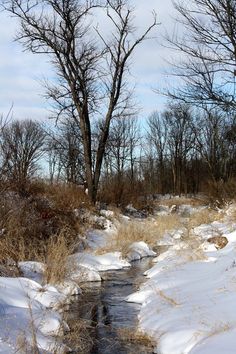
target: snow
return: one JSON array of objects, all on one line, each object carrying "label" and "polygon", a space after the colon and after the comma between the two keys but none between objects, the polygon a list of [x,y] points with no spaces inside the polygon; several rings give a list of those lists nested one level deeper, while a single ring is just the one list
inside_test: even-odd
[{"label": "snow", "polygon": [[[18,265],[25,278],[29,278],[29,279],[37,281],[38,283],[42,285],[43,281],[43,274],[45,270],[45,264],[40,262],[30,261],[25,261],[23,262],[19,262]],[[64,281],[58,284],[51,285],[49,284],[44,285],[42,289],[45,291],[47,290],[55,293],[59,292],[67,297],[75,295],[79,295],[81,292],[81,290],[78,284],[72,279],[65,279]]]},{"label": "snow", "polygon": [[113,218],[114,216],[114,212],[110,210],[106,210],[102,209],[100,211],[100,215],[106,218]]},{"label": "snow", "polygon": [[158,240],[157,245],[160,246],[171,246],[175,244],[175,240],[177,240],[181,239],[182,235],[183,235],[184,231],[183,229],[172,229],[174,230],[169,230],[166,232],[164,234],[162,238],[163,239]]},{"label": "snow", "polygon": [[100,282],[102,279],[98,271],[97,271],[81,265],[82,264],[78,264],[77,267],[73,268],[73,270],[70,276],[70,278],[76,282],[82,283],[85,282]]},{"label": "snow", "polygon": [[[112,252],[100,255],[93,254],[95,251],[105,246],[116,230],[115,225],[105,218],[113,218],[113,212],[109,211],[100,211],[101,216],[91,216],[93,223],[106,229],[104,230],[90,230],[87,235],[86,243],[90,248],[91,252],[79,252],[68,257],[68,278],[58,284],[44,284],[44,279],[43,275],[46,267],[44,263],[33,261],[19,262],[18,266],[24,277],[14,278],[10,278],[0,277],[0,353],[12,354],[18,351],[20,346],[25,343],[29,352],[35,337],[37,344],[40,351],[47,353],[55,352],[55,347],[57,353],[63,352],[64,347],[55,336],[61,335],[65,330],[69,330],[68,325],[64,322],[60,313],[64,306],[71,301],[71,296],[80,294],[81,290],[77,283],[84,282],[100,282],[102,278],[99,272],[103,272],[109,270],[119,270],[125,268],[130,267],[128,260],[123,259],[120,252]],[[143,242],[136,242],[130,246],[129,260],[140,259],[143,257],[157,255]]]},{"label": "snow", "polygon": [[[192,261],[192,251],[185,242],[176,240],[175,246],[170,246],[168,250],[154,259],[155,265],[145,273],[147,280],[136,293],[132,294],[126,299],[130,302],[140,303],[139,325],[141,330],[154,337],[157,344],[154,352],[161,354],[210,354],[235,353],[236,341],[236,312],[234,311],[236,300],[236,231],[229,233],[233,225],[228,222],[215,222],[210,225],[203,225],[194,230],[196,234],[203,242],[203,256]],[[217,233],[227,237],[229,242],[224,249],[216,251],[215,246],[211,244],[207,245],[206,239],[211,236],[208,231],[213,229]]]},{"label": "snow", "polygon": [[23,273],[24,277],[34,280],[40,283],[42,282],[43,272],[44,274],[45,268],[45,264],[41,262],[31,261],[21,261],[23,262],[18,262],[18,266],[21,272]]},{"label": "snow", "polygon": [[16,353],[19,349],[19,345],[20,339],[26,341],[29,347],[34,335],[34,331],[37,340],[37,344],[40,349],[47,352],[51,350],[57,346],[59,354],[63,351],[63,345],[56,343],[54,337],[63,331],[64,324],[60,314],[49,308],[58,306],[65,297],[56,290],[45,289],[39,284],[32,280],[24,278],[10,278],[0,277],[0,310],[1,314],[0,319],[0,352],[11,354]]},{"label": "snow", "polygon": [[112,231],[110,230],[89,230],[87,233],[86,241],[89,248],[94,251],[100,248],[101,248],[105,247],[108,241],[112,234]]},{"label": "snow", "polygon": [[[25,278],[0,278],[0,353],[12,354],[19,350],[19,339],[23,338],[29,345],[32,341],[32,323],[34,329],[38,346],[42,352],[51,353],[57,345],[56,353],[62,353],[63,347],[54,336],[62,333],[69,328],[59,313],[64,306],[71,301],[71,295],[78,295],[82,292],[77,283],[84,282],[97,282],[98,286],[102,279],[100,272],[123,269],[131,266],[130,262],[146,257],[153,257],[153,267],[145,272],[146,280],[137,292],[128,296],[127,301],[140,304],[139,325],[140,329],[153,337],[157,341],[155,352],[161,354],[210,354],[235,353],[236,341],[236,313],[234,309],[236,301],[236,230],[236,224],[229,220],[235,210],[230,206],[223,220],[195,227],[192,231],[198,245],[202,243],[197,251],[191,248],[187,241],[182,238],[185,229],[169,230],[157,244],[168,246],[168,250],[158,256],[144,241],[135,242],[130,245],[125,260],[120,252],[112,252],[98,255],[98,250],[105,247],[116,231],[115,224],[105,218],[113,218],[113,213],[106,210],[99,211],[102,216],[92,216],[92,221],[106,230],[90,230],[87,235],[86,242],[90,249],[86,252],[77,252],[68,258],[69,275],[65,281],[59,284],[43,284],[43,274],[45,270],[45,264],[38,262],[19,262],[19,267]],[[218,251],[215,245],[207,242],[207,238],[219,235],[227,237],[229,243],[222,249]],[[187,217],[196,211],[190,206],[184,205],[177,208],[176,212],[182,217]],[[164,206],[159,208],[158,215],[171,213],[171,208]],[[129,215],[137,212],[132,206],[128,206]],[[128,222],[124,217],[122,222]]]},{"label": "snow", "polygon": [[130,245],[128,253],[126,257],[128,261],[132,261],[139,260],[145,257],[152,257],[156,256],[156,253],[150,249],[150,248],[145,242],[141,241],[139,242],[135,242]]},{"label": "snow", "polygon": [[76,282],[72,280],[68,279],[69,280],[64,280],[64,281],[60,283],[55,285],[56,290],[58,291],[67,297],[78,295],[80,295],[82,292],[80,288]]},{"label": "snow", "polygon": [[130,267],[130,263],[123,259],[122,260],[122,256],[120,252],[112,252],[100,255],[95,255],[91,253],[87,253],[83,252],[85,253],[77,253],[71,256],[70,255],[70,260],[76,269],[77,268],[84,267],[94,271],[99,271],[97,272],[112,270],[119,270],[125,268]]}]

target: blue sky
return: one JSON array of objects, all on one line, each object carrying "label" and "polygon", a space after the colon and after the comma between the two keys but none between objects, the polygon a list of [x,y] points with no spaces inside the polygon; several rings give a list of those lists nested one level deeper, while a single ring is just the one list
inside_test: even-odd
[{"label": "blue sky", "polygon": [[[14,41],[14,36],[17,30],[17,21],[6,13],[0,12],[0,103],[0,114],[6,114],[13,103],[14,107],[13,110],[14,118],[21,119],[28,118],[40,120],[46,120],[49,114],[49,104],[45,100],[43,96],[43,88],[40,82],[43,78],[50,78],[52,71],[48,58],[41,55],[34,55],[28,52],[23,52],[22,46],[18,43]],[[138,27],[141,28],[148,24],[151,19],[151,12],[153,8],[156,11],[160,24],[154,34],[157,38],[146,42],[137,51],[133,58],[131,68],[132,75],[131,80],[136,86],[136,99],[142,109],[140,116],[145,118],[155,109],[161,110],[164,104],[164,99],[153,92],[152,88],[162,88],[170,78],[165,73],[167,66],[165,59],[169,59],[174,54],[160,45],[161,37],[166,30],[170,31],[173,27],[173,20],[174,12],[171,0],[132,0],[136,8],[136,22]]]}]

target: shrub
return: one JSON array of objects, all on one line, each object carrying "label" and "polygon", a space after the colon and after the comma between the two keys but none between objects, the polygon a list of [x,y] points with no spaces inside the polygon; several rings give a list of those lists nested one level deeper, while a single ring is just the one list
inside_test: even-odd
[{"label": "shrub", "polygon": [[35,182],[28,190],[31,190],[31,194],[26,197],[24,197],[15,192],[9,191],[2,193],[0,203],[0,262],[3,263],[10,259],[16,262],[20,260],[43,260],[46,256],[46,245],[53,235],[59,235],[61,231],[66,229],[67,244],[73,244],[81,230],[81,222],[75,214],[74,209],[87,203],[85,194],[76,187],[62,185],[50,186],[40,181],[36,188]]}]

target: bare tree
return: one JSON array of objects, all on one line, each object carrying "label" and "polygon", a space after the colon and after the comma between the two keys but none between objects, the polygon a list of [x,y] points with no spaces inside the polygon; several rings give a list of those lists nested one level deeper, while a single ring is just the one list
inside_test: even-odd
[{"label": "bare tree", "polygon": [[155,171],[156,176],[155,177],[160,193],[164,193],[165,191],[166,180],[165,167],[165,163],[167,159],[167,153],[168,155],[167,146],[167,142],[169,126],[165,122],[162,116],[156,111],[149,116],[148,120],[147,143],[148,147],[153,151],[153,156],[157,162],[155,168],[153,167]]},{"label": "bare tree", "polygon": [[135,155],[135,148],[137,147],[139,138],[137,119],[134,117],[128,117],[124,118],[120,117],[113,120],[111,127],[111,132],[108,141],[106,152],[106,157],[109,161],[110,167],[111,172],[115,171],[118,175],[122,175],[125,171],[125,170],[130,169],[131,177],[130,175],[132,181],[133,174]]},{"label": "bare tree", "polygon": [[179,15],[178,20],[184,28],[183,35],[178,35],[168,36],[168,41],[174,49],[181,52],[181,61],[173,63],[175,69],[175,73],[185,80],[185,84],[175,90],[170,90],[169,95],[175,98],[181,99],[186,102],[200,105],[205,104],[212,104],[221,106],[225,109],[235,109],[236,102],[235,89],[236,65],[236,4],[235,0],[189,0],[174,3]]},{"label": "bare tree", "polygon": [[6,177],[18,187],[19,191],[24,192],[28,181],[34,175],[38,168],[38,163],[44,152],[43,148],[44,144],[45,134],[39,123],[34,122],[30,120],[25,120],[23,121],[14,121],[3,128],[0,141],[1,145],[1,151],[3,163],[3,172]]},{"label": "bare tree", "polygon": [[187,105],[179,104],[180,103],[170,105],[168,110],[163,113],[165,123],[168,127],[167,143],[169,152],[172,169],[173,179],[173,190],[175,194],[181,194],[182,191],[187,192],[186,177],[186,168],[189,154],[194,145],[194,141],[195,137],[192,127],[192,115],[190,109]]},{"label": "bare tree", "polygon": [[202,158],[206,163],[208,168],[210,178],[215,182],[222,180],[226,181],[230,176],[231,166],[234,156],[235,148],[231,146],[231,139],[229,135],[232,130],[229,128],[232,127],[232,118],[218,109],[205,107],[205,110],[199,112],[196,120],[195,121],[196,147]]},{"label": "bare tree", "polygon": [[111,127],[111,132],[107,144],[104,162],[104,177],[105,179],[104,184],[107,180],[111,180],[114,187],[113,194],[117,204],[119,204],[125,192],[127,192],[127,183],[131,186],[130,190],[134,186],[135,178],[136,150],[140,142],[140,138],[137,119],[132,116],[127,118],[119,117],[113,120]]},{"label": "bare tree", "polygon": [[[111,120],[117,115],[126,115],[130,108],[128,99],[130,95],[126,79],[129,60],[136,47],[144,41],[150,32],[157,25],[155,13],[152,23],[142,34],[135,39],[137,31],[132,22],[134,10],[128,4],[128,0],[85,1],[79,0],[4,0],[4,7],[19,19],[21,23],[21,29],[17,37],[23,43],[26,49],[34,53],[45,53],[49,55],[57,71],[60,85],[54,87],[48,86],[48,96],[52,98],[59,108],[59,113],[69,109],[73,110],[73,118],[79,123],[82,137],[85,165],[85,172],[90,198],[95,202],[97,194],[103,159],[110,128]],[[110,34],[106,39],[97,26],[96,28],[90,20],[91,16],[98,9],[110,22],[111,29]],[[94,166],[92,156],[92,132],[91,123],[98,118],[102,121]]]},{"label": "bare tree", "polygon": [[73,120],[66,119],[58,126],[53,129],[47,130],[47,148],[49,167],[50,177],[51,183],[57,175],[56,180],[62,179],[69,183],[78,184],[83,184],[85,180],[84,171],[84,159],[81,134],[79,127]]}]

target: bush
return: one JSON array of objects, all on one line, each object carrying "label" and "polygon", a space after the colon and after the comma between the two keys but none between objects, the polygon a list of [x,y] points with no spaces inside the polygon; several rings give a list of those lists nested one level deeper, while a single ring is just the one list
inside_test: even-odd
[{"label": "bush", "polygon": [[81,230],[81,222],[75,214],[74,209],[78,208],[82,206],[89,205],[86,194],[77,187],[72,186],[60,185],[52,186],[42,181],[34,182],[27,188],[30,193],[26,198],[13,191],[7,191],[2,194],[0,202],[0,262],[3,263],[10,259],[16,262],[20,260],[44,260],[47,253],[46,248],[47,242],[50,242],[52,235],[59,235],[62,231],[66,229],[67,245],[73,244]]},{"label": "bush", "polygon": [[221,207],[225,206],[227,204],[234,199],[235,199],[236,195],[236,180],[232,178],[227,181],[226,182],[222,180],[216,181],[208,181],[206,187],[206,194],[209,200],[209,202],[212,206]]},{"label": "bush", "polygon": [[145,189],[142,181],[133,181],[131,182],[129,178],[124,175],[121,180],[117,181],[117,176],[108,178],[106,181],[102,181],[98,196],[100,201],[105,203],[119,207],[124,207],[131,204],[139,210],[146,210],[150,212],[152,211],[153,204],[151,200],[146,196]]}]

